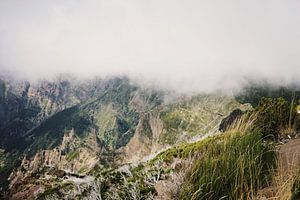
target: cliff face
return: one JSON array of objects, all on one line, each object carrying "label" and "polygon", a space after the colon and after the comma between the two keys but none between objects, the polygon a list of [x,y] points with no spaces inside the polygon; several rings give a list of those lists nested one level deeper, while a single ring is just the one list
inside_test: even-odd
[{"label": "cliff face", "polygon": [[[73,104],[70,100],[67,99],[61,94],[64,93],[62,83],[42,83],[38,85],[32,85],[27,82],[14,82],[2,81],[3,86],[2,99],[0,103],[0,116],[1,120],[0,127],[2,140],[1,145],[10,150],[16,149],[17,150],[22,150],[26,146],[20,144],[25,143],[23,136],[26,132],[36,126],[49,116],[58,112]],[[15,140],[15,144],[11,142]]]},{"label": "cliff face", "polygon": [[[0,135],[3,139],[0,144],[7,169],[0,168],[0,174],[4,180],[9,177],[9,184],[8,195],[17,197],[29,195],[33,199],[53,187],[65,183],[64,179],[71,179],[72,184],[76,184],[72,177],[89,177],[97,168],[117,168],[127,163],[137,163],[156,154],[162,150],[177,144],[196,140],[208,134],[217,133],[219,122],[235,108],[247,109],[247,106],[240,105],[233,97],[214,95],[202,95],[191,97],[173,97],[172,101],[164,102],[165,92],[140,87],[132,83],[126,78],[115,78],[104,80],[97,79],[86,81],[79,81],[67,79],[61,79],[51,82],[46,81],[33,84],[26,82],[11,83],[7,80],[0,82]],[[30,194],[24,193],[24,187],[39,183],[39,187]],[[56,177],[60,179],[49,183],[49,178]],[[13,163],[12,159],[21,161]],[[88,187],[85,182],[83,188]],[[98,184],[98,181],[91,184]]]},{"label": "cliff face", "polygon": [[90,146],[83,146],[83,142],[76,137],[73,130],[64,135],[62,143],[57,147],[53,149],[49,150],[43,150],[37,153],[32,157],[24,157],[19,168],[14,171],[9,177],[10,183],[10,189],[14,191],[18,185],[22,185],[25,180],[32,178],[34,174],[50,172],[46,169],[54,169],[62,176],[68,174],[75,174],[86,175],[99,162],[99,158],[98,154],[101,152],[101,148],[96,144],[94,144],[95,132],[92,132],[89,137],[91,143],[86,143]]}]

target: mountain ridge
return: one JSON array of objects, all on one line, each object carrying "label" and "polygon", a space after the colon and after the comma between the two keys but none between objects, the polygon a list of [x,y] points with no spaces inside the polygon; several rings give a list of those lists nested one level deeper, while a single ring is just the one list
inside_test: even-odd
[{"label": "mountain ridge", "polygon": [[[91,192],[97,189],[98,179],[87,183],[77,183],[72,180],[80,181],[82,177],[96,177],[105,172],[108,182],[112,181],[109,177],[122,176],[122,167],[134,165],[145,162],[145,157],[149,160],[162,152],[182,144],[191,144],[204,138],[218,133],[220,121],[236,109],[244,111],[252,109],[251,105],[239,102],[235,96],[220,94],[202,94],[186,96],[176,95],[169,97],[170,93],[140,86],[133,83],[126,77],[118,77],[104,80],[96,79],[83,85],[61,80],[57,83],[42,83],[40,88],[30,89],[30,84],[26,83],[26,87],[17,85],[15,87],[24,89],[5,89],[0,105],[11,106],[10,97],[21,101],[20,110],[12,110],[17,117],[11,117],[12,123],[1,124],[1,137],[7,138],[0,144],[3,150],[4,160],[7,164],[5,170],[0,169],[0,174],[4,180],[9,177],[8,181],[2,183],[3,190],[7,190],[6,195],[13,199],[21,196],[34,199],[55,189],[54,194],[57,186],[66,184],[71,187],[80,187],[79,191],[70,188],[61,193],[76,192],[68,197],[73,198],[92,184],[96,187]],[[34,192],[26,193],[24,188],[29,187],[36,184]],[[29,115],[23,113],[33,108],[33,114]],[[129,167],[131,171],[125,170],[129,175],[135,168]],[[25,123],[29,126],[20,129]],[[56,176],[58,180],[51,180]],[[66,176],[68,181],[63,181]],[[13,91],[19,91],[14,95]],[[14,128],[18,129],[13,133]]]}]

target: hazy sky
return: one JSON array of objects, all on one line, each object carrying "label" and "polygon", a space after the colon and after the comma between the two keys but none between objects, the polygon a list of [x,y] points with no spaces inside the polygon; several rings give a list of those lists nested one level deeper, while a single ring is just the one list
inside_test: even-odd
[{"label": "hazy sky", "polygon": [[8,71],[31,78],[49,77],[56,74],[69,72],[79,76],[118,74],[123,73],[159,84],[186,90],[207,90],[223,87],[229,88],[241,83],[244,77],[257,77],[264,78],[281,83],[300,80],[300,0],[294,0],[119,0],[0,0],[0,70]]}]

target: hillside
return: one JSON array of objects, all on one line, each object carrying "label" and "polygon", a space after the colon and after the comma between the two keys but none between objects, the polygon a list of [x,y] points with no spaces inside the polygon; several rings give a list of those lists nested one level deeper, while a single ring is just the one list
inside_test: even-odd
[{"label": "hillside", "polygon": [[15,82],[7,80],[2,81],[3,88],[1,105],[4,109],[1,115],[3,119],[1,125],[1,141],[2,155],[4,164],[0,171],[3,190],[7,190],[7,184],[6,180],[10,174],[9,182],[10,194],[20,191],[19,185],[25,187],[27,179],[37,179],[32,176],[41,171],[43,176],[52,170],[61,170],[67,173],[76,174],[83,176],[93,173],[94,167],[115,168],[126,163],[136,163],[148,156],[155,154],[168,147],[187,141],[192,141],[203,136],[217,132],[219,123],[223,117],[228,115],[230,111],[237,108],[246,109],[232,97],[213,94],[206,94],[189,97],[177,95],[171,95],[166,91],[157,91],[147,88],[143,88],[133,83],[128,79],[124,77],[103,80],[99,79],[90,80],[83,82],[67,79],[60,79],[53,82],[41,82],[33,85],[28,82]]},{"label": "hillside", "polygon": [[[33,84],[2,79],[1,118],[0,169],[2,198],[7,199],[176,199],[252,199],[259,196],[266,197],[265,191],[272,187],[278,164],[276,149],[278,145],[296,137],[299,128],[296,99],[298,94],[287,88],[275,90],[265,88],[261,90],[256,86],[235,97],[214,93],[185,96],[143,87],[125,77],[107,79],[97,79],[81,81],[75,79],[61,78],[52,82],[44,81]],[[286,96],[293,94],[294,98],[278,98],[283,90]]]}]

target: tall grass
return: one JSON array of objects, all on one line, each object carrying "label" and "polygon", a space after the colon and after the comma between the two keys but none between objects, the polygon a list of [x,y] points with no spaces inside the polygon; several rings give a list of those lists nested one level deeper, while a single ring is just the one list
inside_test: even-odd
[{"label": "tall grass", "polygon": [[254,128],[255,128],[255,123],[256,125],[258,113],[254,111],[252,112],[250,112],[246,113],[240,117],[233,121],[233,122],[227,129],[227,131],[234,132],[238,132],[243,133],[248,131]]},{"label": "tall grass", "polygon": [[[299,118],[296,112],[296,106],[294,100],[290,103],[281,98],[273,99],[269,99],[263,98],[255,109],[246,113],[231,124],[227,132],[221,135],[208,138],[205,140],[190,144],[178,146],[177,148],[172,148],[158,156],[168,161],[175,157],[186,158],[189,154],[198,157],[188,171],[179,191],[179,198],[184,200],[187,199],[195,200],[234,199],[255,199],[261,189],[273,185],[275,174],[277,178],[278,171],[277,167],[278,163],[275,140],[269,140],[269,138],[273,138],[277,139],[283,137],[285,133],[294,133],[298,130]],[[289,189],[289,195],[291,194]]]},{"label": "tall grass", "polygon": [[188,174],[180,192],[180,199],[203,199],[207,200],[212,199],[252,199],[258,189],[268,184],[271,178],[271,175],[276,165],[276,153],[274,149],[274,145],[271,145],[262,140],[262,133],[257,129],[239,131],[237,129],[226,134],[222,140],[216,141],[207,146],[203,155],[199,160],[195,162],[192,168]]}]

